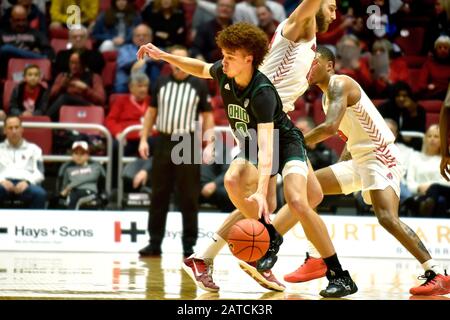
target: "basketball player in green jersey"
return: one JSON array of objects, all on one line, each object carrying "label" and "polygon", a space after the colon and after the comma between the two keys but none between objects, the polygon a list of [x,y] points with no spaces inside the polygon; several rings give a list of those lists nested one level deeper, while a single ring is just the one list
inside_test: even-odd
[{"label": "basketball player in green jersey", "polygon": [[[291,212],[300,221],[307,236],[323,257],[330,257],[328,268],[332,277],[327,288],[319,293],[324,296],[341,297],[356,292],[357,288],[347,271],[342,270],[326,227],[319,215],[312,210],[308,203],[306,191],[308,169],[306,153],[302,134],[287,117],[283,110],[282,102],[274,86],[266,76],[257,70],[267,52],[267,39],[264,33],[254,25],[239,23],[226,28],[218,35],[217,42],[222,51],[223,59],[212,65],[196,59],[171,55],[159,49],[151,43],[140,47],[137,55],[140,60],[146,55],[156,60],[163,60],[190,74],[203,78],[213,78],[219,81],[221,95],[224,101],[231,128],[240,144],[242,152],[231,164],[226,177],[226,188],[234,205],[248,218],[261,219],[268,225],[269,234],[275,230],[270,224],[267,198],[276,191],[276,173],[281,173],[283,177],[285,198]],[[184,261],[183,268],[199,286],[206,290],[215,291],[219,289],[214,283],[211,276],[211,267],[207,261],[191,256]],[[258,184],[256,192],[238,195],[232,190],[238,187],[231,182],[230,175],[237,175],[244,181],[257,174]],[[252,161],[251,144],[257,143],[257,159],[256,168]],[[279,147],[279,152],[274,152],[274,145]],[[280,284],[279,291],[284,290],[284,286]],[[267,277],[273,276],[269,269]]]}]

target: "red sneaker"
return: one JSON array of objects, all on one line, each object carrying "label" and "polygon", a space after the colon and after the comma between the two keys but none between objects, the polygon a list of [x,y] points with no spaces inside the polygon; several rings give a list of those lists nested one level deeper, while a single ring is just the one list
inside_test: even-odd
[{"label": "red sneaker", "polygon": [[197,286],[204,290],[211,292],[218,292],[220,288],[215,284],[212,277],[213,269],[213,265],[212,261],[206,261],[212,259],[198,259],[191,256],[191,257],[184,259],[182,266],[184,270],[191,278]]},{"label": "red sneaker", "polygon": [[241,269],[249,275],[264,288],[275,291],[279,291],[281,292],[285,290],[285,286],[277,280],[271,270],[258,271],[256,268],[256,262],[246,262],[239,259],[239,265]]},{"label": "red sneaker", "polygon": [[419,276],[419,279],[427,280],[423,284],[417,287],[410,288],[410,293],[413,295],[421,295],[425,296],[440,295],[450,294],[450,278],[447,274],[445,270],[444,275],[440,274],[437,274],[431,270],[427,270],[423,276]]},{"label": "red sneaker", "polygon": [[318,258],[310,257],[307,251],[305,262],[297,269],[295,271],[284,276],[284,280],[287,282],[296,283],[300,282],[304,282],[323,277],[326,275],[327,267],[322,258]]}]

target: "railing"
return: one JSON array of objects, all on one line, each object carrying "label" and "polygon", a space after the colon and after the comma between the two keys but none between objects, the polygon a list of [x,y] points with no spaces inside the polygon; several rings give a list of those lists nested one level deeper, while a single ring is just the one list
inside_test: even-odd
[{"label": "railing", "polygon": [[[103,133],[107,140],[107,156],[92,156],[91,159],[101,162],[106,162],[106,169],[105,189],[108,194],[112,193],[111,192],[112,172],[112,145],[113,141],[110,133],[107,128],[102,125],[96,124],[65,123],[39,122],[28,122],[24,121],[21,125],[25,128],[36,128],[59,129],[69,130],[74,129],[94,129],[98,130]],[[43,155],[43,160],[46,162],[63,162],[67,161],[72,160],[72,157],[68,155]],[[0,128],[3,127],[3,122],[0,122]]]},{"label": "railing", "polygon": [[422,138],[422,141],[425,136],[425,134],[421,132],[415,131],[401,131],[400,134],[404,137],[418,138]]},{"label": "railing", "polygon": [[[128,127],[117,137],[119,145],[118,150],[118,176],[117,207],[122,208],[123,197],[124,189],[124,182],[122,177],[123,171],[123,164],[135,161],[138,157],[124,157],[124,145],[126,136],[130,133],[136,131],[142,130],[143,126],[141,125],[133,125]],[[231,132],[230,127],[228,126],[216,126],[214,129],[215,133],[222,132]]]}]

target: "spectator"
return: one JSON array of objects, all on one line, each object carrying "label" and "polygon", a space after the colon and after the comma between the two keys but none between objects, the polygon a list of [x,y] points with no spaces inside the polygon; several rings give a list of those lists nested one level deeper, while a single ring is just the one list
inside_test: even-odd
[{"label": "spectator", "polygon": [[4,121],[4,130],[6,137],[6,141],[0,143],[0,204],[7,199],[12,199],[16,198],[22,201],[31,209],[44,209],[47,195],[46,191],[41,187],[38,184],[44,180],[43,167],[42,151],[38,146],[23,139],[23,129],[21,121],[18,116],[8,116]]},{"label": "spectator", "polygon": [[69,72],[69,60],[72,53],[76,51],[85,56],[86,62],[86,66],[93,72],[98,74],[102,74],[102,71],[105,65],[105,62],[102,54],[95,50],[88,49],[87,45],[88,43],[88,32],[86,28],[81,25],[73,26],[69,31],[69,49],[58,52],[55,63],[52,68],[53,73],[53,77],[55,77],[60,73]]},{"label": "spectator", "polygon": [[[414,100],[410,86],[404,82],[397,82],[393,87],[393,92],[389,100],[385,104],[380,105],[379,110],[380,114],[385,118],[390,118],[396,122],[400,131],[414,131],[425,132],[426,118],[426,110]],[[421,141],[412,140],[404,137],[404,142],[408,145],[415,148],[417,150],[421,150]]]},{"label": "spectator", "polygon": [[111,7],[105,12],[100,13],[97,19],[94,27],[92,37],[100,44],[99,48],[100,52],[111,51],[115,51],[125,43],[131,43],[132,37],[132,29],[141,22],[140,14],[138,14],[132,3],[128,0],[111,0]]},{"label": "spectator", "polygon": [[155,0],[145,7],[142,13],[142,21],[148,25],[153,31],[154,38],[152,43],[161,48],[166,48],[176,44],[181,45],[185,45],[187,32],[185,25],[184,13],[179,8],[179,0]]},{"label": "spectator", "polygon": [[267,4],[265,4],[256,7],[256,12],[258,20],[258,27],[262,29],[267,35],[269,40],[270,41],[274,35],[277,27],[279,23],[279,21],[277,21],[273,18],[273,14],[270,8]]},{"label": "spectator", "polygon": [[368,65],[367,60],[361,56],[361,49],[359,40],[356,36],[349,34],[342,37],[337,44],[336,66],[335,68],[337,73],[349,75],[353,78],[365,89],[370,87],[372,83],[372,79],[370,73]]},{"label": "spectator", "polygon": [[99,1],[85,0],[60,0],[56,1],[51,1],[50,13],[51,17],[51,23],[49,27],[51,29],[59,29],[64,27],[72,21],[76,21],[76,17],[73,15],[77,14],[77,11],[72,11],[68,12],[68,7],[74,5],[80,8],[79,12],[80,16],[77,18],[81,19],[81,23],[91,31],[98,13],[99,7]]},{"label": "spectator", "polygon": [[443,100],[445,97],[450,78],[450,36],[441,36],[435,41],[433,55],[428,57],[421,69],[418,81],[417,90],[422,99],[439,99]]},{"label": "spectator", "polygon": [[[32,29],[39,30],[42,34],[46,34],[47,30],[46,20],[45,16],[43,12],[46,12],[40,10],[37,5],[32,3],[32,0],[19,0],[15,1],[9,0],[9,2],[23,6],[27,10],[27,15],[28,24]],[[5,12],[1,19],[2,23],[0,24],[3,29],[7,28],[11,17],[12,6],[5,11]]]},{"label": "spectator", "polygon": [[41,115],[45,113],[48,101],[48,89],[40,83],[41,77],[41,71],[37,65],[29,65],[23,70],[24,81],[17,85],[13,90],[10,101],[10,115],[24,116]]},{"label": "spectator", "polygon": [[50,96],[51,105],[49,107],[46,113],[54,121],[59,121],[59,111],[62,105],[96,105],[103,106],[105,102],[105,93],[101,77],[97,74],[93,74],[86,66],[86,56],[77,52],[73,52],[70,57],[69,66],[70,73],[60,73],[57,77],[51,89]]},{"label": "spectator", "polygon": [[139,24],[133,31],[133,43],[124,45],[119,49],[118,54],[116,75],[114,91],[117,93],[124,93],[128,92],[128,84],[130,75],[135,72],[145,72],[150,80],[150,84],[156,84],[157,77],[159,76],[161,63],[160,62],[156,62],[150,59],[137,60],[136,54],[140,46],[152,41],[152,31],[146,24]]},{"label": "spectator", "polygon": [[[151,175],[152,189],[148,229],[150,237],[149,244],[138,252],[142,256],[159,256],[161,252],[161,246],[164,236],[166,219],[169,207],[170,195],[175,184],[178,188],[180,199],[180,208],[183,220],[183,234],[182,239],[184,256],[191,255],[198,236],[198,202],[200,194],[200,167],[195,160],[201,151],[194,147],[200,144],[193,141],[197,138],[195,122],[200,112],[202,113],[204,131],[210,134],[214,124],[211,108],[207,101],[207,87],[204,81],[190,75],[171,65],[172,75],[160,78],[156,87],[155,94],[152,94],[152,102],[151,107],[147,109],[144,122],[144,126],[139,147],[139,152],[142,158],[146,159],[149,155],[149,149],[147,138],[152,127],[155,122],[159,132],[153,154],[153,166]],[[183,161],[176,165],[170,156],[179,143],[173,139],[180,140],[191,149],[183,151]],[[170,49],[171,53],[176,55],[187,56],[187,49],[177,46]],[[178,103],[171,103],[172,98],[177,99]],[[167,117],[172,113],[174,117]]]},{"label": "spectator", "polygon": [[201,25],[196,31],[191,51],[191,55],[199,59],[212,63],[222,58],[222,54],[216,43],[215,38],[217,34],[228,26],[232,24],[232,17],[234,12],[235,4],[235,0],[218,0],[217,5],[216,14],[215,18]]},{"label": "spectator", "polygon": [[[336,154],[333,150],[329,148],[323,143],[318,143],[320,144],[314,145],[306,146],[308,158],[311,162],[312,167],[316,170],[329,166],[332,164],[336,163],[338,158]],[[316,125],[313,119],[309,117],[300,117],[296,122],[296,126],[305,134],[317,126]]]},{"label": "spectator", "polygon": [[[130,78],[129,89],[131,94],[121,97],[116,98],[112,105],[110,106],[110,110],[105,120],[105,125],[116,139],[128,126],[141,124],[146,111],[149,105],[149,100],[150,98],[148,94],[149,88],[149,79],[144,73],[133,73]],[[125,151],[125,155],[134,155],[137,153],[139,142],[139,132],[134,132],[127,135],[127,145]]]},{"label": "spectator", "polygon": [[396,44],[395,49],[393,44],[388,39],[381,39],[375,41],[372,47],[372,53],[369,60],[370,69],[372,74],[373,83],[371,95],[375,97],[384,97],[389,94],[392,85],[399,81],[410,82],[409,70],[406,61],[394,50],[400,50]]},{"label": "spectator", "polygon": [[100,163],[90,160],[89,151],[89,144],[85,141],[75,141],[72,146],[72,161],[65,165],[62,169],[61,175],[63,176],[62,187],[60,194],[62,197],[67,199],[67,208],[73,210],[77,208],[77,204],[80,199],[88,196],[92,196],[92,199],[98,198],[99,194],[98,181],[106,176],[105,172]]},{"label": "spectator", "polygon": [[424,38],[424,43],[423,47],[422,52],[425,55],[433,49],[433,41],[441,35],[450,35],[450,25],[449,21],[450,17],[445,9],[444,2],[450,10],[450,5],[449,1],[445,0],[435,0],[433,13],[427,25]]},{"label": "spectator", "polygon": [[[272,10],[273,16],[276,21],[281,22],[286,19],[286,14],[284,8],[280,3],[276,1],[264,0],[245,0],[236,4],[236,6],[233,18],[233,22],[247,22],[258,26],[258,20],[256,12],[256,7],[260,5],[266,5]],[[196,0],[198,5],[202,8],[212,13],[216,10],[216,4],[207,1],[201,0]]]},{"label": "spectator", "polygon": [[450,205],[446,200],[450,198],[450,183],[444,180],[440,173],[439,167],[440,159],[439,125],[433,125],[427,130],[423,146],[422,152],[414,153],[411,157],[407,173],[407,184],[410,191],[414,196],[409,203],[405,203],[411,210],[413,214],[424,216],[443,216]]},{"label": "spectator", "polygon": [[12,9],[11,13],[10,24],[8,28],[0,30],[0,78],[5,78],[9,59],[12,58],[24,58],[28,59],[45,58],[53,58],[53,52],[45,35],[36,30],[29,27],[27,19],[27,12],[25,8],[19,5],[15,5]]}]

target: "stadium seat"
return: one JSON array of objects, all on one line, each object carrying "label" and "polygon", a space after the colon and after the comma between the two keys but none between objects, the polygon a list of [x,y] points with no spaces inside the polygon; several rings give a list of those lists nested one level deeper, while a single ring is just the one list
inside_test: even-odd
[{"label": "stadium seat", "polygon": [[[104,121],[104,108],[100,106],[75,106],[63,105],[60,110],[60,122],[73,123],[85,123],[98,124],[103,125]],[[76,130],[82,133],[93,135],[102,135],[98,130],[88,129],[83,129],[81,130]]]},{"label": "stadium seat", "polygon": [[385,99],[372,99],[372,102],[377,108],[388,100]]},{"label": "stadium seat", "polygon": [[56,38],[61,39],[68,39],[68,32],[69,30],[65,28],[50,28],[49,31],[49,38],[52,39]]},{"label": "stadium seat", "polygon": [[[68,39],[54,38],[53,38],[50,43],[51,47],[52,47],[56,54],[61,51],[63,50],[67,50],[68,48],[68,43],[69,43]],[[92,49],[92,40],[90,39],[88,39],[86,45],[88,49]]]},{"label": "stadium seat", "polygon": [[324,141],[324,144],[335,151],[338,156],[339,157],[345,145],[345,143],[342,139],[337,136],[333,136]]},{"label": "stadium seat", "polygon": [[224,108],[214,108],[213,110],[213,114],[216,127],[217,126],[226,126],[229,124],[227,118]]},{"label": "stadium seat", "polygon": [[395,38],[394,42],[399,45],[405,55],[410,56],[416,55],[420,55],[420,52],[423,46],[424,39],[425,33],[425,27],[409,27],[411,28],[406,28],[408,35],[404,37],[403,36],[399,36]]},{"label": "stadium seat", "polygon": [[210,103],[212,107],[213,110],[218,109],[223,109],[224,107],[223,101],[221,96],[219,95],[215,95],[217,96],[212,97],[210,101]]},{"label": "stadium seat", "polygon": [[17,84],[12,80],[6,80],[4,84],[3,99],[3,109],[8,115],[10,103],[10,99],[13,90]]},{"label": "stadium seat", "polygon": [[103,57],[105,61],[105,65],[102,71],[102,75],[103,83],[104,87],[107,89],[111,88],[114,84],[115,80],[117,64],[117,51],[107,51],[102,53]]},{"label": "stadium seat", "polygon": [[23,59],[13,58],[9,60],[8,65],[7,80],[13,80],[19,83],[23,78],[23,71],[25,67],[31,64],[37,65],[41,69],[42,79],[47,82],[51,79],[51,61],[48,59]]},{"label": "stadium seat", "polygon": [[420,69],[424,63],[426,59],[426,56],[404,56],[403,59],[407,64],[408,66],[408,68],[418,68]]},{"label": "stadium seat", "polygon": [[426,128],[428,128],[433,124],[439,124],[439,117],[440,117],[439,113],[428,113],[427,111],[426,116]]},{"label": "stadium seat", "polygon": [[[44,155],[48,155],[52,154],[52,148],[53,138],[52,129],[48,128],[24,128],[23,137],[28,141],[34,143],[40,147]],[[51,120],[48,116],[41,115],[37,116],[20,116],[22,122],[51,122]]]},{"label": "stadium seat", "polygon": [[427,113],[435,113],[439,114],[442,106],[443,105],[443,101],[439,100],[419,100],[418,103],[419,105],[423,106]]},{"label": "stadium seat", "polygon": [[325,114],[322,108],[322,102],[321,98],[319,98],[314,101],[313,106],[312,116],[315,123],[318,124],[322,123],[325,119]]}]

